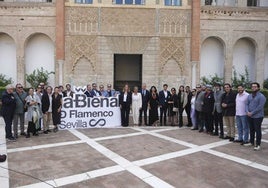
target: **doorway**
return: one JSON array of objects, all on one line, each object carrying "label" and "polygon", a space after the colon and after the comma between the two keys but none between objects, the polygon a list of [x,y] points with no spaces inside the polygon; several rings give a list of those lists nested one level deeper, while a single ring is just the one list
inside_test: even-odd
[{"label": "doorway", "polygon": [[138,86],[140,88],[142,84],[142,55],[140,54],[114,54],[114,88],[118,91],[122,91],[123,88],[125,84],[128,84],[132,92],[134,86]]}]

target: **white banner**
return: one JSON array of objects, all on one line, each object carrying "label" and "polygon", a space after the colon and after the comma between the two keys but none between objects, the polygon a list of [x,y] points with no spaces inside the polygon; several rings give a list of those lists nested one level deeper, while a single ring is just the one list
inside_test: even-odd
[{"label": "white banner", "polygon": [[61,124],[57,127],[61,130],[72,129],[81,129],[99,127],[111,128],[112,127],[121,127],[121,117],[118,97],[108,97],[110,98],[102,97],[98,97],[90,98],[83,94],[76,94],[72,97],[74,98],[68,97],[63,98],[63,103],[61,115]]}]

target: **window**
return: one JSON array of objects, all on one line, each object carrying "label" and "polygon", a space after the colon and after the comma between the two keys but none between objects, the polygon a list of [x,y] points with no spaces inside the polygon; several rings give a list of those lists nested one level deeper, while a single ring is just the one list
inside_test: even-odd
[{"label": "window", "polygon": [[247,0],[247,6],[257,6],[257,0]]},{"label": "window", "polygon": [[165,6],[181,6],[181,0],[165,0]]},{"label": "window", "polygon": [[75,0],[75,3],[82,4],[92,4],[93,2],[93,0]]},{"label": "window", "polygon": [[145,4],[145,0],[113,0],[113,4],[118,4],[133,5],[131,4],[136,5],[144,5]]},{"label": "window", "polygon": [[205,0],[205,5],[211,5],[212,4],[212,0]]}]

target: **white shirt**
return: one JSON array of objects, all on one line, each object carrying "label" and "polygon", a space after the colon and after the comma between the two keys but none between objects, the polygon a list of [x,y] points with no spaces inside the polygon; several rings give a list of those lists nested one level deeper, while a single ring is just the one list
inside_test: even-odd
[{"label": "white shirt", "polygon": [[49,98],[50,105],[49,106],[48,112],[52,112],[52,94],[48,94]]},{"label": "white shirt", "polygon": [[166,99],[167,97],[168,93],[167,95],[167,91],[164,90],[164,95]]},{"label": "white shirt", "polygon": [[242,94],[240,94],[238,93],[236,97],[236,115],[239,116],[245,116],[246,114],[246,106],[247,102],[249,93],[248,95],[248,93],[244,91]]},{"label": "white shirt", "polygon": [[195,103],[196,97],[194,96],[192,96],[191,103],[191,109],[194,110],[195,110]]},{"label": "white shirt", "polygon": [[123,103],[124,102],[128,101],[127,100],[127,93],[124,93]]}]

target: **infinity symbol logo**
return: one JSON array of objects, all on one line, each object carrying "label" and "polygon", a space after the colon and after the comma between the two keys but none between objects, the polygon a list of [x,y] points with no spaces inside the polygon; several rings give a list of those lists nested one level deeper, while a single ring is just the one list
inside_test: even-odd
[{"label": "infinity symbol logo", "polygon": [[103,126],[106,124],[106,120],[104,119],[99,119],[97,122],[95,119],[91,119],[89,122],[89,124],[91,127],[95,127],[96,125]]}]

